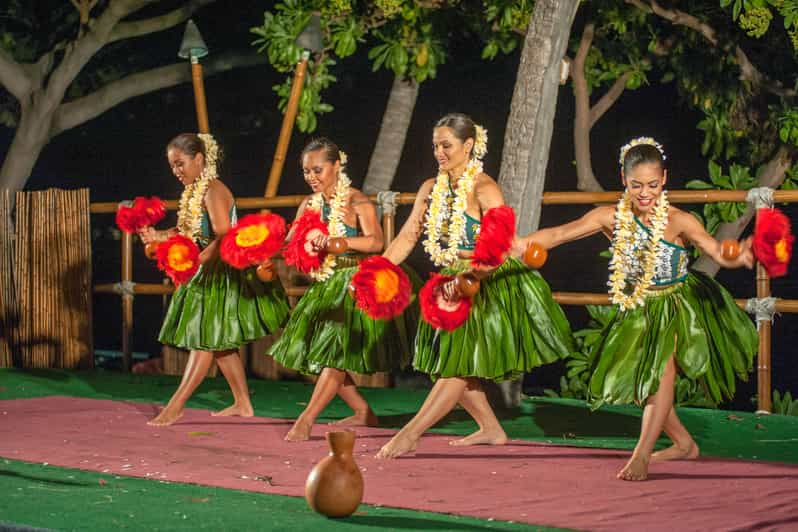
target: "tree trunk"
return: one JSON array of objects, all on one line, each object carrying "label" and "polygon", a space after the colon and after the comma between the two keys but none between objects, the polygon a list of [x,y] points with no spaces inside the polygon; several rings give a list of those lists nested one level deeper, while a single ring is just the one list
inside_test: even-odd
[{"label": "tree trunk", "polygon": [[[561,63],[566,51],[572,23],[579,4],[577,0],[537,0],[524,42],[505,135],[499,181],[507,203],[517,211],[517,229],[519,234],[526,234],[536,229],[540,220],[541,200],[544,186],[558,93]],[[499,386],[505,406],[514,407],[520,403],[522,387],[519,380],[502,382]]]},{"label": "tree trunk", "polygon": [[49,131],[55,109],[46,109],[42,103],[34,103],[22,108],[19,122],[13,140],[0,169],[0,190],[5,189],[13,191],[22,190],[42,150],[50,139]]},{"label": "tree trunk", "polygon": [[587,81],[584,70],[586,57],[591,46],[595,27],[594,23],[587,23],[584,28],[579,48],[572,63],[572,70],[571,74],[575,103],[574,130],[573,134],[577,177],[577,189],[583,191],[599,191],[603,190],[595,177],[592,167],[590,147],[590,133],[592,126],[590,122],[590,95]]},{"label": "tree trunk", "polygon": [[518,234],[525,234],[537,229],[540,216],[541,199],[544,186],[558,93],[561,61],[565,53],[573,20],[579,4],[577,0],[538,0],[535,4],[534,12],[528,28],[521,56],[505,137],[499,181],[507,201],[518,213]]},{"label": "tree trunk", "polygon": [[[767,164],[760,176],[758,186],[776,189],[782,184],[786,176],[786,172],[791,166],[794,159],[793,155],[788,148],[782,146],[775,155]],[[720,241],[727,239],[738,239],[754,216],[755,212],[754,206],[749,205],[744,214],[733,222],[719,224],[714,237]],[[701,255],[692,268],[703,272],[712,277],[716,275],[721,267],[707,255]]]},{"label": "tree trunk", "polygon": [[399,163],[420,87],[414,80],[405,80],[398,76],[394,80],[382,120],[380,129],[362,189],[364,193],[371,194],[390,189]]}]

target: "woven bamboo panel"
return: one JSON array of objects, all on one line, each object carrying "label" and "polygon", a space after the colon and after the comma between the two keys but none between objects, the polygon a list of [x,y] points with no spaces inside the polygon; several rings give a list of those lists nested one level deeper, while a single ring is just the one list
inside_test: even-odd
[{"label": "woven bamboo panel", "polygon": [[18,322],[18,313],[15,302],[12,266],[14,257],[13,250],[13,230],[11,196],[10,190],[2,190],[0,194],[0,367],[11,367],[13,363],[12,353],[17,343],[16,338]]},{"label": "woven bamboo panel", "polygon": [[93,363],[91,296],[91,251],[88,189],[70,190],[49,189],[44,191],[18,192],[16,198],[15,288],[19,318],[17,337],[21,366],[31,368],[66,368],[91,367]]}]

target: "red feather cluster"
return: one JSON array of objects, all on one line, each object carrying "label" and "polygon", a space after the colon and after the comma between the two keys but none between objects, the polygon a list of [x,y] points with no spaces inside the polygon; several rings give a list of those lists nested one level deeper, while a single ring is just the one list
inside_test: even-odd
[{"label": "red feather cluster", "polygon": [[294,266],[303,273],[308,273],[319,268],[326,256],[327,251],[313,252],[309,243],[320,234],[329,235],[327,225],[321,220],[320,211],[307,209],[295,223],[293,228],[294,232],[291,241],[285,246],[284,255],[286,263]]},{"label": "red feather cluster", "polygon": [[391,319],[401,314],[410,302],[411,290],[411,283],[405,272],[399,267],[383,256],[372,256],[360,262],[357,272],[353,275],[351,283],[354,288],[354,295],[356,302],[356,306],[373,319]]},{"label": "red feather cluster", "polygon": [[483,267],[496,267],[502,264],[511,247],[515,233],[515,214],[511,207],[505,205],[489,209],[482,218],[479,237],[477,239],[471,261],[472,266],[476,268]]},{"label": "red feather cluster", "polygon": [[199,250],[194,241],[183,235],[179,234],[170,238],[166,241],[160,244],[157,249],[157,260],[158,268],[166,273],[175,285],[180,285],[191,279],[197,271],[199,266]]},{"label": "red feather cluster", "polygon": [[450,332],[461,326],[468,318],[472,303],[470,298],[462,298],[456,303],[447,302],[443,297],[442,285],[455,278],[449,276],[433,273],[419,292],[419,300],[423,319],[435,329],[443,329]]},{"label": "red feather cluster", "polygon": [[259,264],[268,259],[278,252],[286,236],[286,224],[284,219],[276,214],[269,213],[265,214],[250,214],[243,217],[238,222],[223,238],[220,247],[220,256],[225,262],[238,269],[243,269],[249,266]]},{"label": "red feather cluster", "polygon": [[773,208],[762,208],[758,210],[753,241],[753,250],[757,259],[764,267],[770,277],[778,277],[786,275],[792,252],[794,237],[791,231],[790,221],[780,210]]},{"label": "red feather cluster", "polygon": [[166,207],[164,202],[156,196],[150,198],[142,197],[136,197],[131,205],[121,204],[117,210],[116,219],[117,226],[123,231],[127,233],[134,233],[145,227],[154,225],[163,219],[166,214]]}]

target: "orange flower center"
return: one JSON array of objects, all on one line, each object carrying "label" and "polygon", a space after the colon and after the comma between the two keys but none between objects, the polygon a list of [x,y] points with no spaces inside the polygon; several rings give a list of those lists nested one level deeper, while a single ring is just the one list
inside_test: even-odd
[{"label": "orange flower center", "polygon": [[188,270],[193,266],[193,260],[191,260],[188,246],[181,244],[174,244],[168,248],[167,260],[170,268],[176,271],[181,272]]},{"label": "orange flower center", "polygon": [[391,270],[383,269],[384,270],[379,270],[374,273],[374,286],[376,299],[378,303],[386,303],[390,301],[395,297],[399,290],[399,278],[397,274]]},{"label": "orange flower center", "polygon": [[787,262],[789,258],[787,248],[787,241],[785,237],[777,241],[774,247],[776,256],[779,261],[783,263]]},{"label": "orange flower center", "polygon": [[269,235],[269,231],[265,224],[255,224],[243,228],[237,232],[235,239],[236,243],[239,247],[245,248],[260,245]]}]

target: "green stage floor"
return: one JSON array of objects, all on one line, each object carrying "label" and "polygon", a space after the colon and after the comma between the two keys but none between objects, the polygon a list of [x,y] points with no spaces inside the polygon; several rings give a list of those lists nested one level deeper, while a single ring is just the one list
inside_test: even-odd
[{"label": "green stage floor", "polygon": [[[0,459],[0,491],[7,495],[0,499],[0,530],[3,521],[62,530],[112,530],[120,528],[150,530],[212,529],[217,530],[298,530],[326,528],[334,530],[406,529],[423,530],[529,530],[535,527],[439,514],[362,506],[359,512],[346,520],[329,521],[312,513],[302,499],[116,476]],[[610,407],[592,413],[580,401],[544,398],[527,398],[519,409],[499,413],[510,438],[578,446],[632,449],[638,432],[640,409],[633,407]],[[751,413],[684,408],[678,412],[706,456],[798,463],[798,417],[760,416]],[[0,400],[58,395],[143,402],[165,402],[177,386],[178,377],[136,375],[106,371],[71,372],[51,370],[34,371],[0,370]],[[256,416],[293,418],[303,409],[312,387],[298,382],[251,380],[250,385]],[[386,427],[398,428],[411,417],[426,396],[426,390],[388,389],[364,389],[364,394]],[[224,379],[207,379],[187,406],[215,410],[229,404],[232,399]],[[464,412],[456,411],[437,426],[435,432],[464,435],[477,428]],[[337,399],[325,412],[320,422],[349,415],[345,406]]]}]

